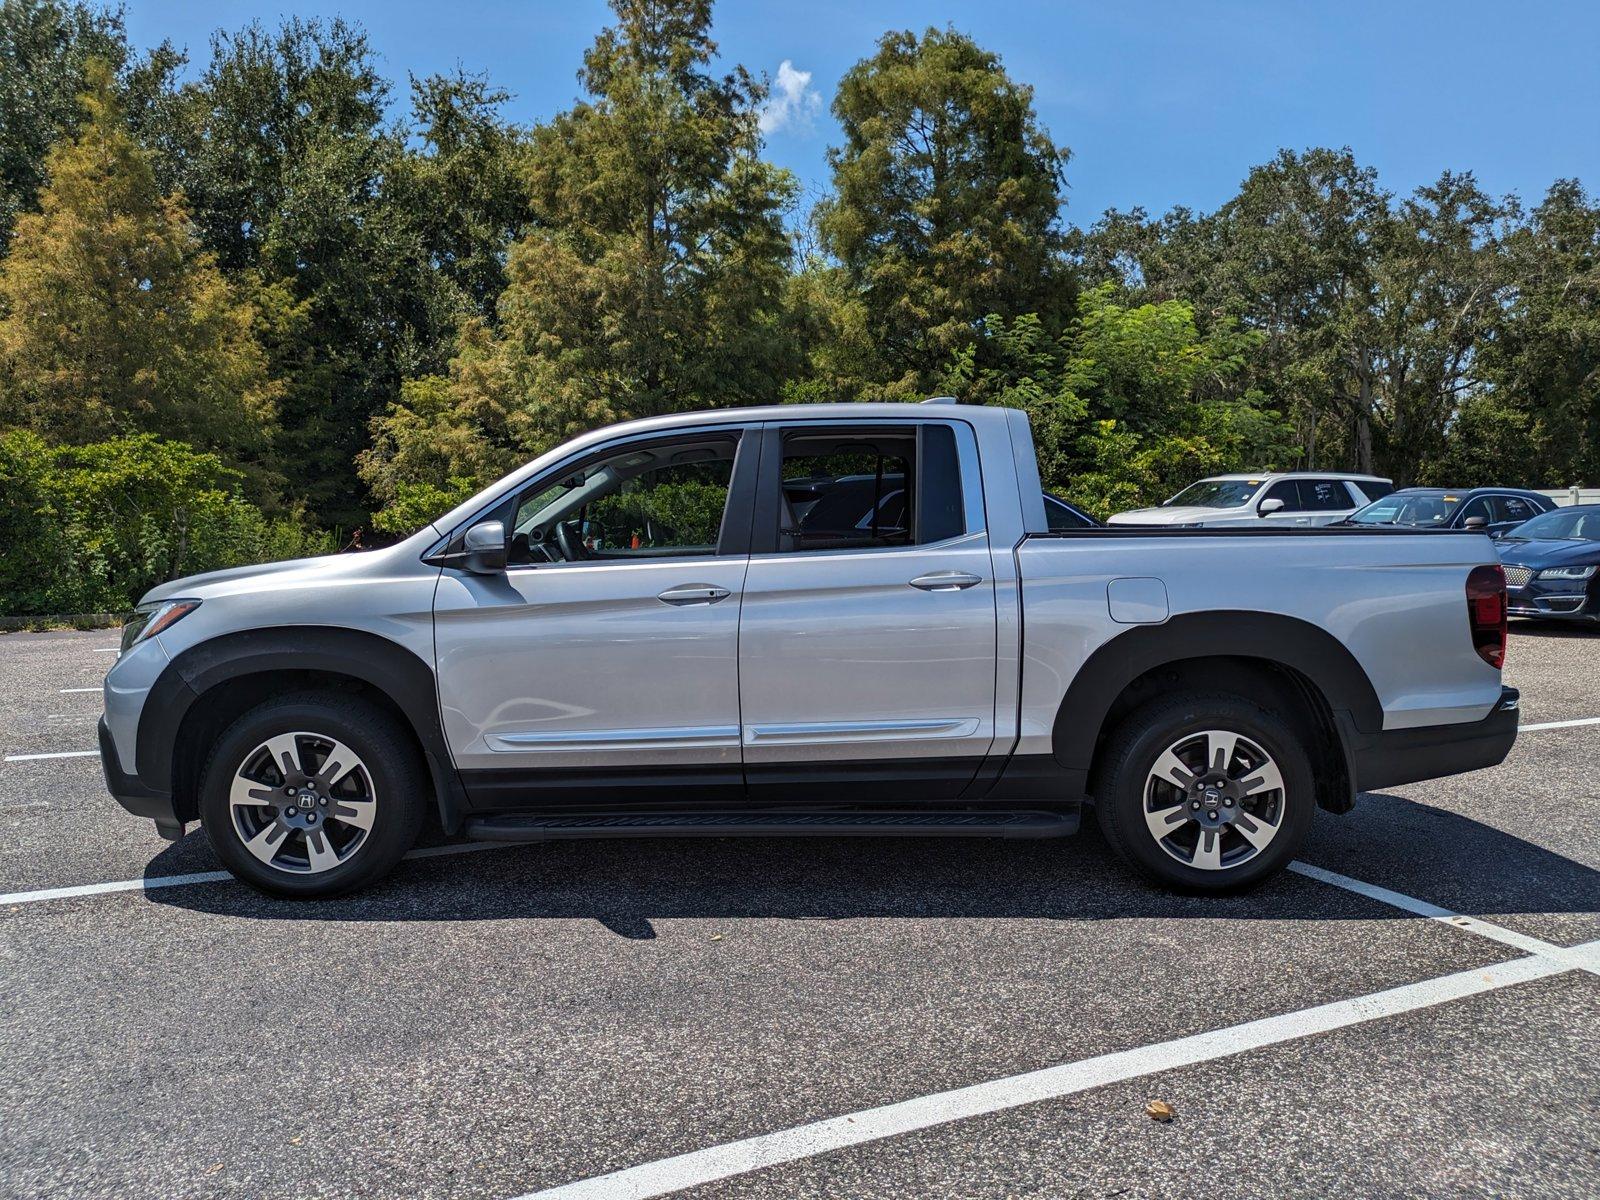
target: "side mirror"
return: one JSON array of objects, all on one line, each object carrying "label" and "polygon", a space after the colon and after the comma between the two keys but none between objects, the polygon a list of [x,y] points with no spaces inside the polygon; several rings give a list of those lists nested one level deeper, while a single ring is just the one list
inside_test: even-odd
[{"label": "side mirror", "polygon": [[504,572],[507,564],[506,533],[502,521],[485,521],[470,527],[465,533],[463,542],[462,565],[464,569],[475,574],[490,575]]},{"label": "side mirror", "polygon": [[1260,502],[1257,509],[1259,516],[1266,516],[1279,511],[1285,507],[1285,501],[1280,498],[1269,498]]},{"label": "side mirror", "polygon": [[1486,519],[1480,516],[1473,516],[1465,519],[1463,523],[1464,527],[1469,530],[1481,530],[1485,529],[1488,523]]}]

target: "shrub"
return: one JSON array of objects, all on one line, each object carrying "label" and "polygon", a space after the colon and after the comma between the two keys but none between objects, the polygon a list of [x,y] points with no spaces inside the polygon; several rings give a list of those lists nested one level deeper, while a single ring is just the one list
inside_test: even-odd
[{"label": "shrub", "polygon": [[12,431],[0,436],[0,613],[11,615],[126,610],[149,588],[180,576],[227,567],[330,552],[334,547],[328,535],[310,528],[300,512],[271,517],[241,497],[239,473],[225,466],[217,456],[147,434],[72,447],[51,447],[32,432]]}]

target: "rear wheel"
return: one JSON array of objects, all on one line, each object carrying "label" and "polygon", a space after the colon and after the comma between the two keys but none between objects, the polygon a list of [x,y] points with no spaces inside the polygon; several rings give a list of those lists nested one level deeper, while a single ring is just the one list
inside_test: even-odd
[{"label": "rear wheel", "polygon": [[219,739],[203,772],[200,813],[206,834],[219,858],[233,874],[260,889],[279,896],[312,898],[338,894],[369,883],[390,870],[413,844],[420,829],[425,802],[420,763],[407,731],[388,713],[360,697],[328,693],[305,693],[271,700],[244,714]]},{"label": "rear wheel", "polygon": [[1276,714],[1247,699],[1226,693],[1185,693],[1154,701],[1131,714],[1116,730],[1103,752],[1104,767],[1094,789],[1098,821],[1108,841],[1120,856],[1143,875],[1165,885],[1194,891],[1221,892],[1249,888],[1279,870],[1295,856],[1309,831],[1314,805],[1311,765],[1295,729]]}]

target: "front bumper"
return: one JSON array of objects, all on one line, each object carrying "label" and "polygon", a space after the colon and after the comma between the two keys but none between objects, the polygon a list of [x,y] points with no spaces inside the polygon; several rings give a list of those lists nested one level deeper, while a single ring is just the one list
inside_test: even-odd
[{"label": "front bumper", "polygon": [[106,718],[101,716],[98,726],[98,741],[101,764],[109,793],[130,813],[153,821],[161,835],[170,840],[178,840],[184,835],[184,823],[176,818],[171,794],[151,788],[135,776],[129,775],[122,770]]},{"label": "front bumper", "polygon": [[1583,586],[1577,581],[1540,581],[1536,577],[1521,587],[1507,587],[1508,615],[1546,619],[1566,619],[1595,620],[1600,612],[1600,604],[1596,601],[1593,587],[1576,592],[1573,588]]},{"label": "front bumper", "polygon": [[1345,743],[1350,756],[1357,791],[1369,791],[1481,769],[1499,764],[1508,756],[1517,736],[1520,709],[1518,689],[1502,686],[1501,697],[1489,714],[1480,721],[1385,731],[1373,734],[1359,732],[1341,713]]}]

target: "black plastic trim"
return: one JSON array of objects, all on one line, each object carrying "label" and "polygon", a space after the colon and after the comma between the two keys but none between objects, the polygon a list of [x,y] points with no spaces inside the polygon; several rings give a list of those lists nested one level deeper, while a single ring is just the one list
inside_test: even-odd
[{"label": "black plastic trim", "polygon": [[150,789],[172,793],[174,747],[186,714],[211,688],[244,676],[299,670],[319,671],[351,677],[380,690],[400,709],[421,743],[440,806],[441,818],[448,831],[458,827],[463,807],[459,783],[443,735],[433,674],[428,664],[411,651],[376,634],[338,627],[300,625],[241,631],[204,641],[176,656],[161,673],[143,705],[137,733],[136,767],[139,780]]},{"label": "black plastic trim", "polygon": [[801,761],[774,763],[745,763],[744,776],[753,801],[792,802],[814,801],[822,794],[830,804],[879,803],[900,800],[953,800],[961,797],[985,760],[979,756],[901,759]]},{"label": "black plastic trim", "polygon": [[1377,731],[1382,729],[1383,710],[1369,679],[1350,651],[1328,632],[1298,618],[1255,612],[1220,610],[1175,616],[1163,624],[1134,626],[1097,648],[1074,677],[1058,709],[1053,730],[1053,754],[1063,768],[1088,774],[1107,713],[1129,683],[1154,668],[1198,657],[1245,657],[1293,668],[1319,688],[1330,709],[1348,711],[1357,731]]},{"label": "black plastic trim", "polygon": [[474,817],[467,822],[466,831],[475,838],[511,842],[611,838],[665,838],[742,836],[823,837],[875,836],[884,837],[991,837],[1029,839],[1067,836],[1077,831],[1080,817],[1077,811],[895,809],[891,810],[752,812],[703,811],[603,812],[520,814]]},{"label": "black plastic trim", "polygon": [[126,773],[122,770],[106,718],[101,716],[97,729],[99,756],[107,788],[114,799],[131,814],[154,821],[163,836],[173,841],[182,836],[184,825],[175,815],[171,793],[150,787],[139,778]]},{"label": "black plastic trim", "polygon": [[1519,724],[1519,694],[1516,688],[1503,687],[1501,699],[1490,713],[1480,721],[1368,733],[1352,727],[1344,714],[1338,714],[1354,765],[1357,790],[1369,791],[1496,766],[1506,758],[1515,742]]},{"label": "black plastic trim", "polygon": [[742,769],[737,762],[728,764],[695,764],[681,767],[657,766],[626,768],[568,768],[550,767],[469,769],[458,772],[472,813],[546,810],[553,805],[589,804],[613,808],[633,802],[662,803],[723,799],[741,803],[745,796]]},{"label": "black plastic trim", "polygon": [[1063,767],[1052,755],[1013,755],[1005,762],[996,779],[984,794],[985,800],[1049,800],[1060,803],[1081,801],[1085,796],[1087,775],[1085,771]]}]

